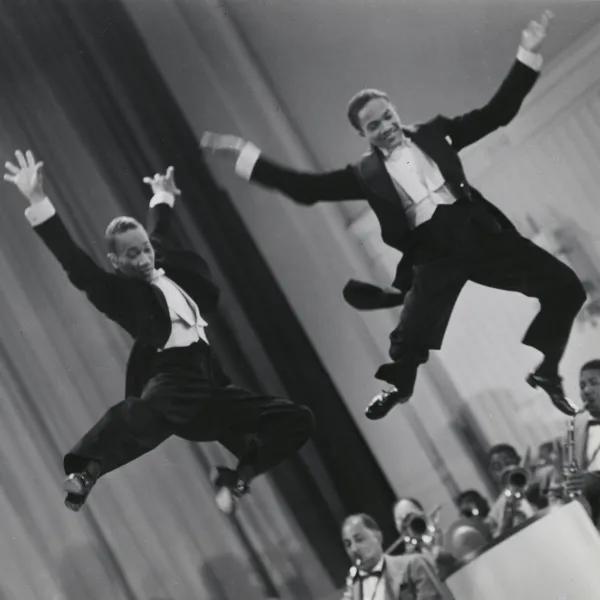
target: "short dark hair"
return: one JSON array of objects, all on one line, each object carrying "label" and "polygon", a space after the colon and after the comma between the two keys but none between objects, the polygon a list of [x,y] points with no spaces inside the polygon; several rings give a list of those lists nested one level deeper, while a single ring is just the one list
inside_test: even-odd
[{"label": "short dark hair", "polygon": [[512,454],[516,458],[520,459],[520,455],[518,451],[513,446],[509,444],[501,443],[502,444],[497,444],[491,447],[488,452],[487,457],[488,462],[493,455],[503,453]]},{"label": "short dark hair", "polygon": [[134,218],[126,216],[121,216],[113,219],[108,225],[105,231],[105,237],[108,253],[116,253],[116,244],[115,240],[117,235],[139,228],[143,229],[143,225]]},{"label": "short dark hair", "polygon": [[594,359],[585,363],[581,368],[581,372],[591,370],[596,370],[600,371],[600,359]]},{"label": "short dark hair", "polygon": [[341,529],[343,530],[350,522],[354,521],[358,521],[366,528],[372,531],[381,533],[381,529],[373,517],[365,513],[357,513],[349,516],[344,519]]},{"label": "short dark hair", "polygon": [[424,508],[421,502],[418,500],[414,498],[410,497],[399,497],[394,504],[394,510],[398,505],[399,503],[403,501],[407,501],[411,503],[417,507],[420,511],[424,512]]},{"label": "short dark hair", "polygon": [[359,118],[359,113],[370,100],[381,98],[389,101],[389,97],[385,92],[375,89],[363,89],[354,95],[350,100],[347,107],[347,117],[353,127],[358,131],[362,131]]}]

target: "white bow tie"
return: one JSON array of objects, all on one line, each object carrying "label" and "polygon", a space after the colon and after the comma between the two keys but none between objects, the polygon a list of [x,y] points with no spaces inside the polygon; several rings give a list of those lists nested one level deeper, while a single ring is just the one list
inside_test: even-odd
[{"label": "white bow tie", "polygon": [[401,152],[411,147],[412,143],[409,138],[404,138],[404,140],[392,149],[384,152],[384,158],[389,159]]},{"label": "white bow tie", "polygon": [[161,277],[165,276],[165,272],[164,269],[160,268],[155,270],[151,280],[153,282],[157,280]]}]

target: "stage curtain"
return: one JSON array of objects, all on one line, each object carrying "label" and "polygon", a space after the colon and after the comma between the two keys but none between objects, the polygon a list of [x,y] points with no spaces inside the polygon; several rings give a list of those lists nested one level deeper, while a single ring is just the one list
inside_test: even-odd
[{"label": "stage curtain", "polygon": [[[388,527],[392,494],[327,375],[227,197],[213,182],[193,137],[120,4],[113,1],[1,0],[0,95],[0,149],[4,163],[16,148],[31,148],[45,161],[47,189],[76,239],[99,261],[105,260],[101,233],[108,219],[125,212],[142,218],[150,192],[140,180],[173,164],[184,195],[178,206],[180,239],[207,256],[224,291],[221,313],[212,321],[214,343],[234,378],[252,388],[285,395],[314,408],[319,424],[315,440],[299,457],[258,482],[238,519],[224,519],[215,508],[208,473],[212,464],[231,459],[215,445],[191,445],[176,439],[99,483],[84,511],[76,516],[62,507],[60,456],[113,403],[122,398],[124,362],[131,342],[71,288],[59,267],[24,221],[24,201],[4,183],[0,216],[0,412],[0,511],[0,598],[186,600],[193,598],[318,598],[330,594],[347,567],[339,540],[339,521],[348,511],[369,511]],[[243,355],[238,337],[255,344],[255,353]]]}]

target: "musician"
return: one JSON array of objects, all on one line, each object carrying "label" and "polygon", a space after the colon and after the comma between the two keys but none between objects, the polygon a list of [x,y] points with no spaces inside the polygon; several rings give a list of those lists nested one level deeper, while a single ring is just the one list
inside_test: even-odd
[{"label": "musician", "polygon": [[485,522],[490,512],[490,507],[489,503],[478,491],[470,489],[462,492],[455,498],[455,503],[461,516]]},{"label": "musician", "polygon": [[446,543],[448,548],[456,558],[461,558],[473,553],[492,540],[492,533],[488,519],[490,508],[488,501],[476,490],[467,490],[456,496],[455,503],[461,516],[458,520],[452,523],[446,532]]},{"label": "musician", "polygon": [[[525,496],[529,503],[537,510],[542,510],[548,506],[548,495],[552,477],[554,473],[554,464],[550,465],[542,463],[537,465],[523,465],[529,473],[530,479],[525,491]],[[531,462],[523,459],[515,448],[508,444],[499,444],[492,447],[488,453],[488,471],[498,489],[502,489],[503,485],[503,473],[505,469],[518,466],[525,462]]]},{"label": "musician", "polygon": [[[400,545],[401,551],[406,554],[421,554],[430,561],[439,577],[443,580],[447,572],[454,567],[456,560],[452,553],[447,551],[444,546],[444,535],[438,523],[440,507],[436,507],[433,511],[426,513],[421,502],[414,498],[408,497],[401,497],[395,503],[393,511],[396,528],[401,538],[405,538]],[[421,539],[410,530],[410,521],[416,517],[423,519],[429,530],[423,533],[426,537]]]},{"label": "musician", "polygon": [[521,524],[536,514],[537,510],[527,497],[527,485],[520,492],[523,497],[517,498],[508,488],[505,481],[507,474],[520,466],[522,460],[519,454],[513,446],[506,444],[499,444],[492,447],[488,453],[488,467],[491,478],[501,491],[491,508],[487,521],[495,538],[507,532],[512,528]]},{"label": "musician", "polygon": [[467,281],[523,294],[540,300],[540,310],[523,338],[523,343],[537,349],[544,358],[526,382],[545,391],[556,408],[570,416],[575,410],[565,396],[558,368],[575,318],[586,298],[585,290],[574,272],[564,263],[519,234],[510,220],[468,183],[458,152],[513,120],[538,77],[542,59],[538,52],[545,38],[551,14],[546,12],[539,23],[533,21],[523,31],[516,61],[495,95],[484,107],[453,118],[440,116],[416,126],[404,126],[386,93],[371,89],[362,90],[349,102],[348,117],[355,130],[370,144],[370,151],[357,164],[321,174],[299,172],[271,161],[253,144],[235,136],[206,133],[200,145],[222,156],[235,158],[237,175],[269,188],[278,190],[304,206],[323,201],[337,202],[366,199],[380,221],[383,241],[403,253],[393,284],[397,291],[390,293],[357,281],[346,290],[346,298],[359,308],[378,308],[404,304],[399,324],[391,334],[390,363],[381,366],[374,377],[393,386],[375,397],[366,410],[367,419],[383,419],[395,405],[407,402],[412,397],[419,367],[428,360],[430,350],[440,349],[455,303]]},{"label": "musician", "polygon": [[[589,512],[596,527],[600,530],[600,359],[594,359],[584,364],[580,372],[579,382],[582,399],[586,407],[586,411],[575,417],[574,436],[574,455],[579,471],[567,477],[566,485],[569,490],[576,492],[581,492],[584,506]],[[562,474],[556,469],[552,484],[553,491],[560,487],[562,480]],[[555,494],[550,502],[555,506],[560,499]]]},{"label": "musician", "polygon": [[357,573],[347,583],[347,593],[344,598],[356,600],[442,600],[444,596],[443,587],[427,560],[419,555],[392,556],[384,554],[382,533],[374,519],[367,514],[356,514],[346,518],[342,526],[342,538],[346,551],[353,565],[358,565]]},{"label": "musician", "polygon": [[236,470],[220,467],[214,475],[218,508],[231,515],[242,495],[248,493],[251,480],[296,453],[309,440],[314,418],[309,409],[291,402],[253,394],[231,384],[208,341],[207,319],[217,304],[219,292],[203,259],[194,253],[173,248],[168,236],[176,196],[180,193],[174,182],[172,167],[165,174],[145,179],[154,192],[148,215],[149,231],[131,217],[117,217],[107,228],[108,257],[116,272],[108,272],[94,262],[73,240],[42,186],[42,162],[36,162],[32,153],[16,151],[16,164],[7,161],[4,179],[14,184],[29,203],[25,213],[34,230],[61,263],[71,283],[82,292],[99,311],[118,324],[136,340],[126,368],[126,400],[113,406],[64,458],[66,505],[72,511],[80,510],[98,479],[149,452],[173,435],[192,441],[219,441],[239,459]]}]

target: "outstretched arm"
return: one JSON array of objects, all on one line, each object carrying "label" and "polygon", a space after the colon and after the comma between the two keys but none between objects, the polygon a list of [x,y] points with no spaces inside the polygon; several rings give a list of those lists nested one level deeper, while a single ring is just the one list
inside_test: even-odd
[{"label": "outstretched arm", "polygon": [[153,194],[149,207],[147,218],[147,230],[150,237],[162,239],[167,236],[173,219],[173,210],[176,199],[181,193],[175,183],[174,176],[174,169],[171,165],[164,175],[160,174],[155,174],[152,178],[146,177],[142,180],[151,187]]},{"label": "outstretched arm", "polygon": [[282,192],[300,204],[311,205],[321,201],[339,201],[364,199],[364,193],[353,168],[349,166],[343,169],[320,173],[301,172],[278,164],[263,157],[261,151],[252,143],[235,136],[205,132],[201,141],[201,147],[220,156],[228,156],[234,159],[236,173],[242,178]]},{"label": "outstretched arm", "polygon": [[42,162],[36,162],[31,150],[26,152],[16,151],[17,165],[7,161],[4,180],[14,184],[28,201],[29,205],[25,212],[27,218],[36,231],[61,264],[73,285],[86,293],[94,305],[101,311],[127,329],[127,324],[121,322],[123,317],[119,308],[121,304],[121,287],[116,276],[104,270],[76,244],[68,232],[50,200],[44,192],[42,177]]},{"label": "outstretched arm", "polygon": [[521,44],[517,54],[517,58],[508,75],[490,101],[483,107],[454,118],[443,118],[447,135],[451,138],[453,147],[458,151],[476,142],[497,129],[508,124],[517,114],[525,98],[536,82],[543,62],[539,50],[546,36],[548,26],[553,16],[550,11],[546,11],[541,17],[540,22],[533,21],[522,31]]}]

